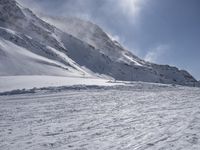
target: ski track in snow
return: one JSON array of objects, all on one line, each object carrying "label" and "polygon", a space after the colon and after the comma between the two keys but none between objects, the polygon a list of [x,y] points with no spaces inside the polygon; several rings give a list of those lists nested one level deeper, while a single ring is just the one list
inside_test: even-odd
[{"label": "ski track in snow", "polygon": [[104,150],[156,150],[185,149],[200,150],[200,90],[196,88],[181,87],[177,88],[173,87],[167,87],[160,89],[151,89],[145,90],[141,89],[135,90],[114,89],[108,90],[99,89],[81,90],[70,90],[58,92],[40,92],[33,94],[12,95],[6,96],[0,96],[0,150],[28,150],[47,150],[51,149],[60,150],[91,150],[95,149]]}]

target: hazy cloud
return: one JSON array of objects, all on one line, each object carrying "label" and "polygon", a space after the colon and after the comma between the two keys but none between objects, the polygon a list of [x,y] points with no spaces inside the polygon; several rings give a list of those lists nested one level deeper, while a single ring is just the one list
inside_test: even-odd
[{"label": "hazy cloud", "polygon": [[145,4],[149,1],[147,0],[119,0],[117,1],[120,8],[119,11],[121,8],[122,13],[131,17],[135,17],[139,15],[139,13],[144,5]]},{"label": "hazy cloud", "polygon": [[147,61],[157,63],[155,62],[159,62],[164,56],[170,48],[169,45],[161,45],[157,46],[157,47],[153,49],[148,51],[144,59]]}]

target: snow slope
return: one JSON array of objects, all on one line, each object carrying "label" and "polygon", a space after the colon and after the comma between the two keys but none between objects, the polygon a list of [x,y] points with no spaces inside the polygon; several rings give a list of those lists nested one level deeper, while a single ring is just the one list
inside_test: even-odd
[{"label": "snow slope", "polygon": [[22,75],[20,74],[29,75],[41,75],[48,74],[52,75],[73,76],[81,76],[84,74],[70,66],[66,66],[66,65],[61,63],[33,53],[22,47],[16,45],[11,42],[8,41],[3,39],[0,39],[0,54],[1,52],[0,59],[0,71],[1,69],[0,75],[4,76],[13,74],[14,75]]},{"label": "snow slope", "polygon": [[66,18],[58,17],[53,17],[47,16],[40,14],[41,18],[46,21],[53,25],[54,25],[63,31],[70,34],[79,39],[91,45],[92,46],[97,50],[104,54],[110,58],[114,61],[121,61],[127,63],[132,63],[132,64],[141,66],[145,64],[146,62],[133,55],[133,54],[126,50],[116,41],[111,40],[109,36],[98,26],[91,22],[87,21],[74,17],[64,17]]},{"label": "snow slope", "polygon": [[14,0],[0,0],[0,54],[1,60],[0,71],[0,75],[48,75],[65,76],[94,77],[111,77],[118,80],[131,81],[138,81],[179,84],[183,85],[196,86],[200,84],[187,72],[180,70],[177,68],[166,65],[158,65],[149,63],[142,60],[135,56],[130,52],[126,50],[115,41],[112,41],[102,29],[96,25],[92,23],[72,18],[60,23],[59,19],[54,21],[67,26],[66,30],[54,23],[52,25],[42,20],[28,9],[23,7]]},{"label": "snow slope", "polygon": [[[8,1],[1,1],[1,5],[4,7],[0,10],[2,14],[0,22],[0,40],[1,62],[0,75],[55,75],[66,76],[70,75],[79,76],[91,76],[85,71],[77,64],[65,54],[66,53],[58,50],[63,49],[60,42],[53,37],[55,34],[49,31],[55,29],[49,25],[38,19],[28,10],[22,7],[13,0]],[[51,34],[52,38],[47,39]],[[45,37],[46,41],[42,41]],[[55,45],[53,48],[52,44]],[[12,12],[15,11],[16,13]]]},{"label": "snow slope", "polygon": [[146,90],[146,84],[142,83],[138,89],[132,88],[127,89],[97,90],[70,90],[59,92],[40,92],[32,94],[0,96],[0,149],[5,150],[11,150],[15,149],[20,150],[47,150],[51,149],[56,150],[73,150],[77,149],[100,150],[116,150],[116,149],[131,150],[200,150],[200,90],[197,88],[177,87],[155,87]]},{"label": "snow slope", "polygon": [[53,87],[57,88],[55,87],[67,86],[65,87],[73,86],[77,86],[81,85],[90,86],[92,85],[97,86],[109,86],[120,85],[124,85],[124,83],[117,83],[113,82],[113,84],[111,81],[104,79],[88,77],[84,77],[74,76],[74,75],[66,77],[64,76],[55,76],[37,75],[29,75],[25,76],[0,76],[0,93],[5,92],[13,91],[14,90],[23,90],[21,89],[29,90],[35,88]]},{"label": "snow slope", "polygon": [[[183,70],[179,70],[178,68],[167,65],[159,65],[150,63],[143,60],[134,55],[130,52],[123,48],[117,41],[113,41],[99,26],[91,22],[82,20],[78,18],[72,17],[54,17],[40,14],[41,18],[49,23],[54,25],[63,31],[70,34],[83,41],[90,44],[98,51],[103,54],[112,61],[106,66],[104,66],[104,70],[97,71],[104,73],[102,74],[107,74],[119,80],[126,80],[143,81],[152,82],[169,83],[193,85],[199,85],[193,77],[187,72]],[[110,69],[106,70],[106,67]]]}]

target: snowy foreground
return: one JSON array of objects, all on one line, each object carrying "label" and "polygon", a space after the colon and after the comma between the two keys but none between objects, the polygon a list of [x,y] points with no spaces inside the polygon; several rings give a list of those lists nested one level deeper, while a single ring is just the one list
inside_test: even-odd
[{"label": "snowy foreground", "polygon": [[179,86],[175,87],[170,85],[161,85],[141,83],[132,83],[132,84],[112,86],[108,87],[104,86],[88,86],[88,88],[81,87],[77,88],[54,88],[38,89],[32,93],[5,95],[0,95],[0,150],[47,150],[51,149],[62,150],[111,150],[142,150],[146,149],[155,150],[159,149],[166,150],[176,149],[195,150],[200,150],[200,88],[195,88],[183,87]]}]

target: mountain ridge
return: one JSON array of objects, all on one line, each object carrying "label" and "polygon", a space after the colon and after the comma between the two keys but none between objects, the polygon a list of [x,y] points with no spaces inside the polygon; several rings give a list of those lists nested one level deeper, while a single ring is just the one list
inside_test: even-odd
[{"label": "mountain ridge", "polygon": [[[13,75],[36,74],[59,75],[64,76],[73,75],[93,77],[98,76],[108,76],[117,80],[134,81],[156,82],[160,83],[185,85],[192,86],[197,86],[199,83],[186,71],[167,65],[159,65],[147,62],[139,58],[109,38],[105,32],[98,26],[89,22],[87,24],[86,29],[82,26],[86,21],[73,19],[81,25],[76,27],[74,30],[70,30],[74,27],[73,20],[62,22],[63,26],[67,26],[69,27],[68,31],[61,28],[57,25],[41,19],[37,16],[29,9],[22,6],[17,2],[13,0],[2,0],[0,3],[1,7],[0,8],[0,54],[1,60],[0,71],[0,75]],[[29,51],[29,57],[25,56],[17,51],[18,55],[24,59],[24,63],[28,62],[32,59],[32,64],[28,67],[17,66],[13,58],[12,52],[19,48],[20,46],[21,51],[25,49],[28,54]],[[26,69],[30,67],[36,68],[29,73]],[[16,72],[12,72],[13,68],[19,71]],[[42,66],[39,70],[37,70],[37,66]],[[9,60],[14,62],[9,65]],[[9,59],[4,55],[10,55]],[[91,27],[95,31],[90,31]],[[5,64],[4,59],[8,59]],[[51,68],[46,70],[45,67]],[[7,43],[8,47],[4,47]],[[5,68],[8,66],[15,66],[11,67]],[[16,47],[16,49],[12,48],[10,47]],[[54,21],[58,21],[55,18]],[[16,60],[19,60],[16,56]],[[89,35],[88,37],[84,35]]]}]

